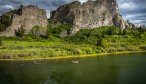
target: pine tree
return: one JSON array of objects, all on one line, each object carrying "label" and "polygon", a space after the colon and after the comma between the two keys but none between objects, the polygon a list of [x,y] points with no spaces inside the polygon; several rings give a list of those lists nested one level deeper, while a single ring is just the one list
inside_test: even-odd
[{"label": "pine tree", "polygon": [[25,30],[22,25],[16,32],[15,30],[16,36],[22,37],[20,38],[24,39],[23,38],[25,34]]},{"label": "pine tree", "polygon": [[119,31],[119,35],[122,35],[122,29],[120,27]]},{"label": "pine tree", "polygon": [[99,36],[96,44],[98,46],[102,46],[103,44],[102,43],[103,41],[101,36]]},{"label": "pine tree", "polygon": [[126,35],[127,34],[127,30],[125,28],[123,31],[123,35]]},{"label": "pine tree", "polygon": [[2,44],[2,39],[0,37],[0,46],[2,46],[3,42]]},{"label": "pine tree", "polygon": [[113,26],[108,29],[108,34],[110,35],[114,35],[116,32],[116,27]]},{"label": "pine tree", "polygon": [[105,38],[105,32],[103,30],[102,35],[102,37]]}]

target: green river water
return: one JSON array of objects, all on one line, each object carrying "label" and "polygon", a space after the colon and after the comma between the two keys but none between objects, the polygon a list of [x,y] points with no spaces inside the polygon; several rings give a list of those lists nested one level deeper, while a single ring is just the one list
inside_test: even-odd
[{"label": "green river water", "polygon": [[74,58],[66,59],[47,60],[35,61],[0,61],[0,84],[146,84],[146,53],[137,53],[133,54],[128,54],[114,55],[100,56],[94,57],[78,58],[79,63],[75,64],[71,62],[75,59],[72,59]]}]

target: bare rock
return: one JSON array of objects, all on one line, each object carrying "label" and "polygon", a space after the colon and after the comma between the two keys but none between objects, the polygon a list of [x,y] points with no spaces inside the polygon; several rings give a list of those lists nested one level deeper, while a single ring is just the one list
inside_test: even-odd
[{"label": "bare rock", "polygon": [[114,25],[120,28],[125,29],[127,25],[127,24],[123,19],[119,12],[118,4],[117,4],[116,0],[99,0],[95,1],[89,0],[88,1],[82,4],[80,2],[76,1],[69,4],[64,5],[60,7],[56,10],[51,12],[51,19],[57,22],[62,23],[66,23],[73,24],[74,26],[71,31],[71,34],[74,34],[81,29],[92,28],[96,28],[102,26],[112,26]]},{"label": "bare rock", "polygon": [[25,29],[25,33],[28,34],[34,26],[38,25],[39,26],[46,27],[48,23],[46,12],[45,10],[41,9],[39,9],[39,8],[35,6],[30,5],[28,6],[20,6],[20,8],[15,10],[13,10],[9,12],[8,12],[4,15],[8,15],[11,19],[11,23],[10,26],[7,27],[4,31],[0,33],[0,36],[4,36],[8,37],[15,36],[15,30],[16,32],[19,28],[23,27]]}]

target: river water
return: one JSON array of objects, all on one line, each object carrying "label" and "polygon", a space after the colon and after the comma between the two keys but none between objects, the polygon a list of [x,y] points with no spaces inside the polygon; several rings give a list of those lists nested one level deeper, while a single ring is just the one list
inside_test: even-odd
[{"label": "river water", "polygon": [[[50,60],[32,61],[1,61],[0,64],[0,84],[146,84],[146,53],[135,53],[131,54],[111,55],[104,56],[90,57],[74,59],[75,58],[65,59]],[[72,63],[73,60],[76,60],[80,63]]]}]

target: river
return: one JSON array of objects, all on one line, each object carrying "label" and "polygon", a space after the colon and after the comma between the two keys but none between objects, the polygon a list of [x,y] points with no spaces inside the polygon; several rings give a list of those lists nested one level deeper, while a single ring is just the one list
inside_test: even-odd
[{"label": "river", "polygon": [[[132,54],[110,55],[105,56],[89,57],[74,59],[75,58],[65,59],[48,60],[34,61],[0,61],[0,84],[146,84],[146,53],[134,53]],[[77,59],[78,63],[73,63],[72,61]]]}]

